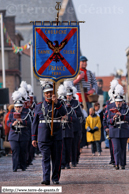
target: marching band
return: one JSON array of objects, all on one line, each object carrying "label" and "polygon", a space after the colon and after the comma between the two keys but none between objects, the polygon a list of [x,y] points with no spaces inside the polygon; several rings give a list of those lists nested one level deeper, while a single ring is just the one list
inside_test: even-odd
[{"label": "marching band", "polygon": [[[13,92],[12,96],[14,103],[14,107],[10,112],[7,122],[8,127],[10,127],[9,135],[8,139],[11,146],[12,154],[13,172],[17,172],[18,169],[25,171],[29,165],[31,165],[34,158],[34,149],[38,146],[39,149],[42,155],[42,161],[43,179],[41,184],[50,185],[51,181],[50,178],[52,164],[52,175],[51,177],[53,184],[59,184],[61,174],[61,170],[70,169],[71,166],[76,167],[79,161],[80,151],[80,143],[82,139],[82,135],[85,134],[86,143],[91,144],[93,157],[97,148],[99,157],[101,154],[101,144],[99,143],[101,138],[101,125],[103,125],[108,137],[110,146],[110,153],[111,159],[110,163],[114,166],[116,170],[120,169],[125,169],[126,161],[126,150],[127,140],[129,137],[129,109],[123,97],[124,93],[123,87],[114,79],[111,83],[109,94],[110,98],[106,105],[103,115],[103,123],[101,123],[100,116],[95,111],[93,107],[89,109],[89,116],[85,120],[85,127],[86,133],[83,133],[82,122],[84,118],[83,112],[77,95],[76,96],[77,91],[72,81],[66,81],[58,87],[57,93],[58,95],[58,99],[53,92],[53,83],[46,81],[40,81],[43,92],[43,101],[37,104],[34,101],[32,87],[24,81],[22,81],[20,87],[17,91]],[[51,135],[52,109],[52,100],[54,103],[53,135]]]}]

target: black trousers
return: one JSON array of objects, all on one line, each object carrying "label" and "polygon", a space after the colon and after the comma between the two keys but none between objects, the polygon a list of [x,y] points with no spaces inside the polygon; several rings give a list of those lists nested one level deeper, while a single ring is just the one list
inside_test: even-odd
[{"label": "black trousers", "polygon": [[112,138],[113,146],[114,156],[115,160],[115,164],[117,165],[121,164],[119,165],[124,166],[126,165],[126,152],[127,138]]},{"label": "black trousers", "polygon": [[50,181],[50,170],[51,172],[50,158],[52,161],[52,181],[58,181],[60,177],[61,169],[62,152],[62,140],[56,141],[58,140],[54,140],[49,143],[38,142],[39,150],[41,151],[42,157],[42,161],[43,177],[43,181]]},{"label": "black trousers", "polygon": [[12,152],[13,168],[13,170],[17,170],[18,168],[19,163],[21,168],[21,169],[25,169],[26,168],[27,154],[27,149],[28,141],[18,141],[20,142],[16,141],[10,141]]},{"label": "black trousers", "polygon": [[78,132],[74,132],[74,137],[72,141],[72,164],[75,165],[76,165],[77,161],[77,154],[78,144],[78,140],[79,132],[77,131]]},{"label": "black trousers", "polygon": [[63,138],[63,145],[62,160],[61,165],[64,166],[64,167],[69,165],[71,157],[72,143],[72,138]]},{"label": "black trousers", "polygon": [[113,145],[111,144],[113,144],[111,139],[109,139],[109,146],[110,150],[111,162],[114,163],[115,163],[113,150]]}]

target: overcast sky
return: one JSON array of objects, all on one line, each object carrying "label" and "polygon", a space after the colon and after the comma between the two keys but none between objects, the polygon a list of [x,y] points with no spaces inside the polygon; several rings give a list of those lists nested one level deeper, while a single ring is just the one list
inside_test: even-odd
[{"label": "overcast sky", "polygon": [[87,69],[91,70],[98,76],[108,76],[112,73],[116,73],[116,70],[122,69],[125,76],[126,72],[126,65],[127,59],[125,50],[129,45],[129,1],[127,0],[73,0],[73,2],[76,12],[78,20],[84,20],[85,22],[84,24],[80,24],[80,42],[81,50],[82,54],[88,58],[88,65]]}]

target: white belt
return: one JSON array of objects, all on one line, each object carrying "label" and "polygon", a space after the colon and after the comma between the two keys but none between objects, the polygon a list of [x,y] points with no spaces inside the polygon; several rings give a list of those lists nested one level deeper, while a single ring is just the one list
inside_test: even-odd
[{"label": "white belt", "polygon": [[[53,120],[54,123],[67,123],[69,121],[63,120],[64,121],[59,120]],[[46,123],[46,121],[44,120],[40,120],[39,124],[40,123]],[[53,121],[51,120],[47,120],[47,123],[51,123]]]},{"label": "white belt", "polygon": [[[60,121],[62,120],[53,120],[54,121],[52,122],[58,123],[62,122]],[[46,121],[44,120],[40,120],[39,124],[40,123],[46,123]],[[47,120],[47,123],[51,123],[52,121],[52,120]]]},{"label": "white belt", "polygon": [[116,124],[120,124],[129,123],[126,121],[118,121],[120,122],[116,122]]},{"label": "white belt", "polygon": [[16,126],[16,125],[13,127],[18,128],[25,128],[27,126],[20,125]]},{"label": "white belt", "polygon": [[62,123],[68,123],[70,121],[64,120],[62,121],[60,122]]}]

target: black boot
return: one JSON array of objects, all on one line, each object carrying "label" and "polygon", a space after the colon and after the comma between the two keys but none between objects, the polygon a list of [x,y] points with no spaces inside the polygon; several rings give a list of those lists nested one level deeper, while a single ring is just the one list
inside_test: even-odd
[{"label": "black boot", "polygon": [[50,185],[50,181],[42,181],[41,184]]}]

